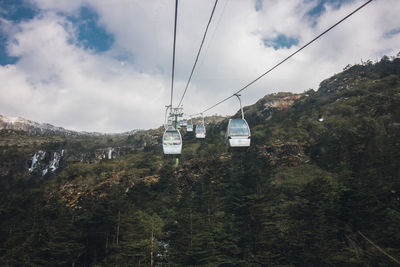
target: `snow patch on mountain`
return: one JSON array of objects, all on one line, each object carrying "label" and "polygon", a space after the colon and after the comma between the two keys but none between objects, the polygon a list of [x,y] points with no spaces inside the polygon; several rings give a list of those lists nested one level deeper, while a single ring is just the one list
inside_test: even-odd
[{"label": "snow patch on mountain", "polygon": [[0,130],[14,130],[30,132],[41,133],[51,133],[71,135],[79,135],[94,136],[98,136],[103,135],[102,133],[92,132],[80,132],[66,129],[62,127],[58,127],[47,123],[40,123],[29,120],[19,117],[13,117],[2,115],[0,113]]}]

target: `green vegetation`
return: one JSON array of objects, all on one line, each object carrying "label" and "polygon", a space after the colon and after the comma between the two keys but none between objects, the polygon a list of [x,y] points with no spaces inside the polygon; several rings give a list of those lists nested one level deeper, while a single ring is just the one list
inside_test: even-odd
[{"label": "green vegetation", "polygon": [[[400,107],[400,59],[384,57],[379,63],[350,66],[344,72],[322,82],[319,91],[311,90],[300,95],[287,93],[268,96],[245,110],[252,132],[252,146],[248,149],[227,149],[223,138],[227,120],[210,123],[207,127],[207,139],[195,141],[193,133],[184,133],[184,146],[179,167],[173,167],[172,159],[163,159],[160,145],[161,129],[140,132],[130,136],[94,137],[30,136],[24,133],[1,132],[1,175],[3,188],[0,197],[0,260],[3,266],[395,266],[395,262],[378,250],[358,233],[361,232],[390,255],[399,258],[400,252]],[[48,150],[60,148],[89,155],[85,161],[66,159],[58,171],[44,176],[28,173],[26,160],[39,149]],[[118,146],[131,146],[132,150],[114,159],[92,160],[93,150]],[[285,100],[281,106],[265,104]]]}]

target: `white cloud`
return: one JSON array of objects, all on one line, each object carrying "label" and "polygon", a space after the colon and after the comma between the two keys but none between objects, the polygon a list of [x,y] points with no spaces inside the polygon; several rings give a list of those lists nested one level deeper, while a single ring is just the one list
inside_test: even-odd
[{"label": "white cloud", "polygon": [[[172,41],[174,1],[168,0],[153,1],[127,0],[108,1],[90,0],[68,1],[31,0],[42,10],[40,15],[32,20],[15,24],[1,22],[10,37],[9,53],[21,59],[14,65],[0,67],[0,94],[0,113],[19,116],[72,129],[111,132],[140,128],[157,127],[163,123],[164,105],[169,103],[170,76],[172,60]],[[363,3],[359,0],[344,4],[338,10],[326,4],[326,11],[321,16],[310,18],[305,14],[318,4],[316,0],[306,2],[298,0],[278,1],[264,0],[262,9],[257,12],[253,1],[236,1],[220,0],[194,76],[183,105],[188,113],[196,113],[212,105],[241,88]],[[340,71],[347,65],[369,59],[376,60],[386,54],[390,55],[397,54],[400,43],[400,33],[384,39],[385,33],[398,29],[400,8],[396,0],[373,2],[306,49],[244,91],[242,99],[245,105],[251,104],[268,93],[282,91],[301,92],[310,88],[316,89],[322,80]],[[188,0],[180,2],[178,17],[176,76],[174,103],[178,102],[188,77],[210,14],[214,1]],[[81,6],[89,6],[98,13],[100,26],[113,36],[115,41],[110,50],[103,53],[87,50],[77,44],[77,27],[66,19],[66,15],[77,15]],[[263,39],[274,39],[279,34],[298,39],[298,45],[277,50],[264,46]],[[238,108],[237,99],[232,99],[208,113],[233,114]]]},{"label": "white cloud", "polygon": [[[7,82],[0,85],[1,99],[1,106],[9,113],[13,112],[28,118],[51,123],[73,129],[104,131],[110,132],[115,131],[127,130],[137,127],[150,127],[154,125],[145,119],[144,113],[151,114],[154,118],[158,113],[162,114],[162,108],[149,110],[149,106],[155,105],[159,106],[163,104],[159,97],[165,97],[164,78],[158,75],[150,75],[137,72],[128,66],[121,66],[119,61],[100,55],[94,54],[76,46],[67,40],[75,39],[73,26],[64,27],[68,22],[62,18],[48,14],[29,22],[20,24],[9,47],[10,54],[21,58],[15,66],[6,66],[1,68],[1,74]],[[162,120],[157,121],[161,125]]]}]

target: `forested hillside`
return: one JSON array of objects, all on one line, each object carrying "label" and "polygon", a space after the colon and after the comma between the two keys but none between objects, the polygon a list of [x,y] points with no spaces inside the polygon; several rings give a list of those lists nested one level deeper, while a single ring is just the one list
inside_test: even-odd
[{"label": "forested hillside", "polygon": [[[318,91],[310,90],[302,94],[281,93],[266,96],[244,110],[252,135],[251,147],[247,149],[227,149],[224,138],[228,119],[208,121],[206,140],[196,140],[193,133],[183,132],[183,150],[179,165],[175,167],[172,159],[163,158],[160,142],[162,129],[140,131],[131,135],[105,136],[69,136],[2,130],[0,137],[0,175],[1,179],[0,234],[0,261],[2,266],[396,266],[400,251],[400,58],[383,58],[380,62],[349,66],[342,72],[322,82]],[[34,171],[32,157],[38,150],[47,151],[49,155],[65,150],[56,169],[50,168],[55,156],[43,156],[43,163],[49,171]],[[387,255],[375,247],[371,242],[383,250]]]}]

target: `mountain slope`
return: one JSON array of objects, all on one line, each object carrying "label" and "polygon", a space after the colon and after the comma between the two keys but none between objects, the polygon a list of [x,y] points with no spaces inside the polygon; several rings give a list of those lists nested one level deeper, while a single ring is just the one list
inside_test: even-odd
[{"label": "mountain slope", "polygon": [[[1,196],[1,236],[0,240],[1,260],[5,265],[110,266],[138,266],[142,265],[173,266],[394,266],[394,262],[365,240],[360,232],[393,256],[400,254],[400,238],[398,227],[400,208],[400,68],[400,59],[383,58],[380,62],[350,66],[344,71],[322,82],[318,91],[311,90],[302,94],[280,93],[266,96],[253,105],[244,108],[252,133],[252,146],[248,149],[228,149],[223,141],[228,119],[207,123],[207,139],[200,141],[194,139],[194,135],[183,130],[184,146],[179,167],[173,167],[172,160],[163,158],[160,144],[162,129],[149,130],[122,137],[83,137],[58,140],[59,136],[38,136],[17,138],[5,132],[2,138],[26,141],[17,151],[27,151],[35,146],[32,152],[55,143],[65,142],[68,147],[94,155],[94,150],[103,147],[129,146],[133,149],[113,159],[68,161],[54,172],[46,174],[37,184],[21,183]],[[26,181],[38,179],[41,174],[33,175],[26,172],[14,176]],[[12,151],[3,142],[3,158]],[[20,160],[19,153],[14,154],[15,163]]]}]

